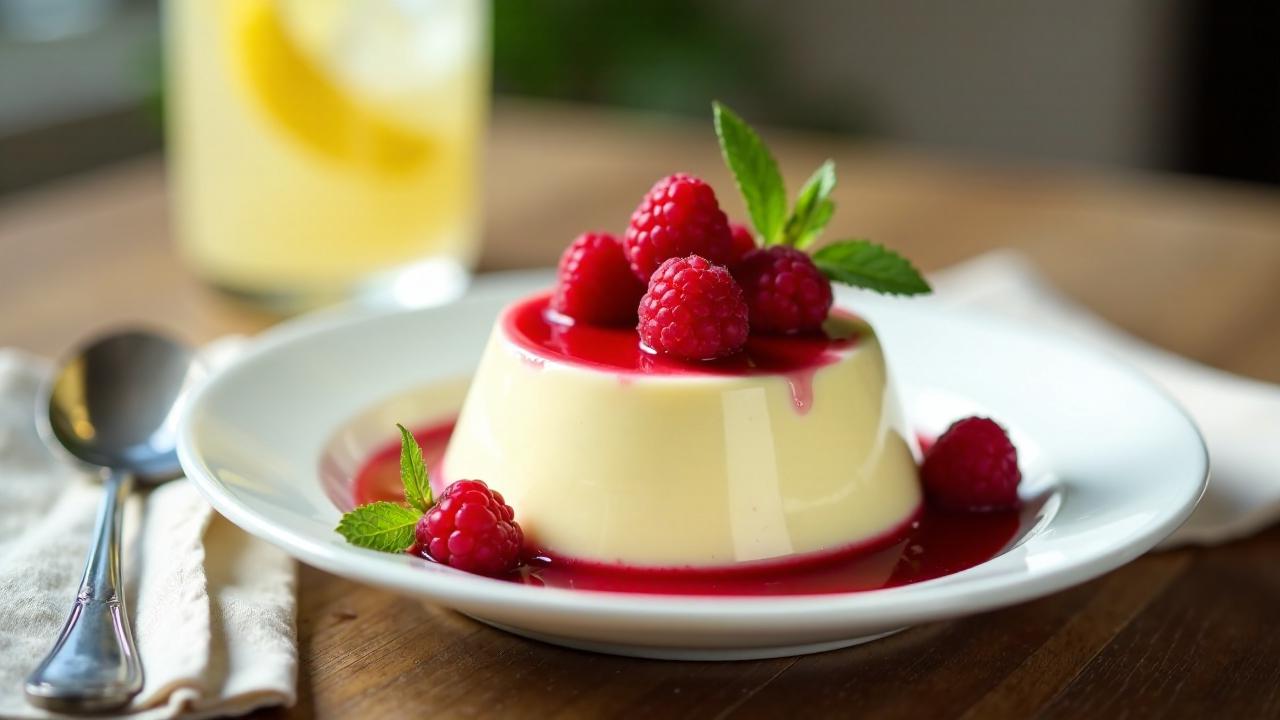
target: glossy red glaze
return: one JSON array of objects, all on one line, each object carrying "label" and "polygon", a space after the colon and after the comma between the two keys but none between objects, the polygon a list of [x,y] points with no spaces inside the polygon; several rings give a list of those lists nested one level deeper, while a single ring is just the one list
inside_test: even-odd
[{"label": "glossy red glaze", "polygon": [[845,312],[835,309],[829,325],[837,330],[834,337],[826,332],[816,334],[779,337],[751,336],[742,352],[722,360],[703,362],[684,361],[655,354],[643,348],[635,328],[611,328],[575,323],[548,311],[549,294],[539,294],[513,305],[505,314],[503,321],[507,335],[518,346],[535,357],[624,374],[667,375],[732,375],[791,374],[811,376],[813,371],[838,359],[840,351],[853,347],[857,341],[857,318]]},{"label": "glossy red glaze", "polygon": [[531,559],[516,579],[533,585],[591,590],[656,594],[734,596],[795,595],[857,592],[900,586],[942,577],[980,564],[999,554],[1016,535],[1020,522],[1016,511],[981,513],[947,513],[925,506],[914,520],[886,536],[837,551],[751,566],[716,569],[671,568],[642,568],[558,560],[544,556]]},{"label": "glossy red glaze", "polygon": [[[916,517],[881,537],[831,552],[716,569],[674,568],[642,568],[580,561],[531,550],[526,565],[507,580],[540,586],[631,593],[732,596],[794,595],[857,592],[905,585],[945,576],[980,564],[999,554],[1018,534],[1021,515],[1015,510],[978,513],[952,513],[924,506]],[[353,496],[357,504],[383,500],[404,500],[399,477],[399,442],[392,442],[374,454],[354,478]],[[435,491],[439,493],[439,465],[453,427],[452,421],[415,431],[431,472]],[[516,507],[516,521],[520,520],[520,507]]]}]

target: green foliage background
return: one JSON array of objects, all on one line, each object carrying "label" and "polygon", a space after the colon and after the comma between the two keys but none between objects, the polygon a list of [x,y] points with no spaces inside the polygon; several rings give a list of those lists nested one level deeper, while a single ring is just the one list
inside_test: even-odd
[{"label": "green foliage background", "polygon": [[[711,99],[721,99],[756,121],[850,131],[864,130],[866,123],[859,113],[835,109],[835,104],[800,96],[786,74],[778,69],[779,46],[770,40],[769,29],[734,11],[735,2],[699,0],[494,0],[494,85],[499,93],[590,102],[705,117]],[[838,106],[851,107],[846,97]],[[845,89],[831,88],[833,94]]]}]

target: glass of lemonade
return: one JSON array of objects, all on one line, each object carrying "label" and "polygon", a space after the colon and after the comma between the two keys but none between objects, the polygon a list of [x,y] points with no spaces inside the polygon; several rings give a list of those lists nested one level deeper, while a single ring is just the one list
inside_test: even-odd
[{"label": "glass of lemonade", "polygon": [[485,125],[488,96],[488,3],[483,0],[170,0],[166,6],[170,168],[179,245],[196,272],[220,288],[284,310],[294,310],[353,295],[388,295],[401,302],[424,304],[452,297],[462,290],[478,246],[478,156]]}]

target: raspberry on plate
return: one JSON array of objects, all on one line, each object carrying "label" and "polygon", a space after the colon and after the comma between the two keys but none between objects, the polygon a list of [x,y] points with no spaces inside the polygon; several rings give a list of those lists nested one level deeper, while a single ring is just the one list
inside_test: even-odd
[{"label": "raspberry on plate", "polygon": [[640,303],[638,331],[642,342],[656,352],[688,360],[708,360],[729,356],[740,350],[745,342],[749,331],[747,307],[740,288],[727,269],[696,254],[683,258],[672,258],[665,261],[651,277],[647,291]]},{"label": "raspberry on plate", "polygon": [[662,262],[670,258],[697,254],[717,264],[726,264],[734,260],[733,243],[726,216],[720,208],[713,189],[700,179],[679,172],[660,180],[650,189],[634,212],[624,236],[624,248],[633,273],[646,281]]},{"label": "raspberry on plate", "polygon": [[731,222],[730,227],[733,251],[734,263],[740,262],[745,255],[757,247],[754,235],[748,227],[742,224]]},{"label": "raspberry on plate", "polygon": [[609,233],[599,232],[588,232],[580,235],[566,248],[559,262],[558,282],[551,302],[552,309],[575,320],[598,325],[629,325],[636,322],[638,303],[645,290],[645,284],[635,277],[628,263],[619,240]]},{"label": "raspberry on plate", "polygon": [[514,519],[514,512],[499,492],[492,490],[481,480],[459,480],[449,485],[436,503],[421,519],[415,529],[416,541],[433,559],[461,570],[495,577],[516,568],[523,543],[523,532]]},{"label": "raspberry on plate", "polygon": [[834,302],[830,283],[805,252],[786,246],[778,245],[750,251],[734,269],[734,275],[741,287],[748,306],[752,331],[764,334],[784,334],[819,330]]},{"label": "raspberry on plate", "polygon": [[936,441],[925,454],[921,474],[927,498],[940,507],[956,510],[985,510],[1017,507],[1018,503],[1017,487],[1021,479],[1016,450],[1003,428],[990,418],[968,417],[955,422]]}]

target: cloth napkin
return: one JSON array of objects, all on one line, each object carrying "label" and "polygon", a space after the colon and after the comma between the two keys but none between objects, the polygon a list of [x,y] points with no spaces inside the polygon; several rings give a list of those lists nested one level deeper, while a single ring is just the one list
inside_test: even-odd
[{"label": "cloth napkin", "polygon": [[[182,478],[131,496],[126,505],[122,554],[125,590],[146,682],[140,694],[125,712],[131,718],[205,717],[239,715],[264,706],[293,704],[297,658],[295,635],[295,567],[283,552],[246,534],[215,513],[189,482]],[[45,361],[11,350],[0,350],[0,655],[0,718],[57,717],[25,703],[22,681],[52,646],[75,596],[102,492],[100,485],[50,453],[38,438],[33,416],[40,384],[51,368]],[[214,358],[226,353],[226,342],[210,350]]]},{"label": "cloth napkin", "polygon": [[1216,544],[1247,536],[1280,519],[1280,445],[1275,443],[1274,428],[1280,427],[1280,387],[1234,375],[1187,360],[1125,334],[1056,292],[1026,257],[1014,251],[1004,250],[983,255],[934,275],[937,302],[977,309],[1049,327],[1102,347],[1139,368],[1174,396],[1194,418],[1208,444],[1213,474],[1204,498],[1184,525],[1162,543],[1161,548]]}]

